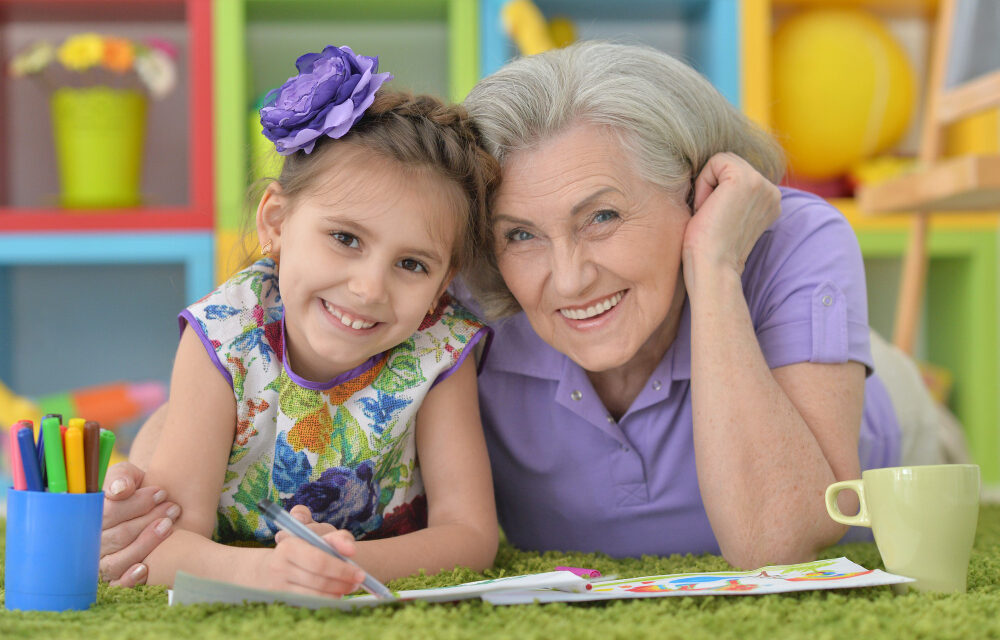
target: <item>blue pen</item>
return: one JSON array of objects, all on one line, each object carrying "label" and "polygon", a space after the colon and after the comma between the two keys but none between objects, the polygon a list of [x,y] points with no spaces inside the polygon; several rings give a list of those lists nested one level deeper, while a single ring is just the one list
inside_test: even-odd
[{"label": "blue pen", "polygon": [[39,435],[37,445],[37,456],[36,461],[39,467],[42,490],[44,491],[47,486],[47,479],[44,448],[44,440],[42,436],[41,428],[39,428]]},{"label": "blue pen", "polygon": [[[360,568],[357,564],[334,549],[321,537],[276,504],[267,499],[263,499],[258,502],[258,507],[266,518],[270,520],[278,527],[352,566]],[[388,600],[395,600],[394,596],[384,585],[366,572],[362,585],[365,590],[378,598]]]},{"label": "blue pen", "polygon": [[17,433],[17,437],[25,479],[27,491],[44,491],[44,485],[42,480],[33,439],[33,434],[32,430],[28,428],[24,428]]}]

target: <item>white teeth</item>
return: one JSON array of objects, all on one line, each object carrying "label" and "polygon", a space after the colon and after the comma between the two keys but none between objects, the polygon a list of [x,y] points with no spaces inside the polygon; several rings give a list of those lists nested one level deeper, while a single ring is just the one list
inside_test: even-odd
[{"label": "white teeth", "polygon": [[561,309],[559,310],[562,315],[570,319],[581,320],[593,317],[605,312],[619,303],[623,297],[624,292],[619,292],[610,297],[585,309]]},{"label": "white teeth", "polygon": [[324,300],[323,303],[326,310],[341,321],[344,325],[356,330],[363,329],[367,329],[372,327],[377,323],[373,322],[368,322],[358,319],[353,319],[346,314],[344,314]]}]

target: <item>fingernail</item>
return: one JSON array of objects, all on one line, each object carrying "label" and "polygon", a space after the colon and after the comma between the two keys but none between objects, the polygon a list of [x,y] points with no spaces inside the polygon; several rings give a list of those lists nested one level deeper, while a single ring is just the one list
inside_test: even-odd
[{"label": "fingernail", "polygon": [[180,512],[180,507],[175,504],[171,506],[166,510],[166,516],[175,521]]},{"label": "fingernail", "polygon": [[165,500],[167,496],[167,492],[161,489],[154,494],[153,499],[155,504],[158,504]]},{"label": "fingernail", "polygon": [[157,534],[161,536],[165,535],[172,525],[172,521],[168,518],[162,518],[156,525],[154,529]]},{"label": "fingernail", "polygon": [[122,492],[127,488],[127,482],[123,479],[118,479],[113,482],[108,491],[110,495],[117,495]]},{"label": "fingernail", "polygon": [[139,578],[146,573],[146,565],[140,564],[133,570],[131,575],[135,578]]}]

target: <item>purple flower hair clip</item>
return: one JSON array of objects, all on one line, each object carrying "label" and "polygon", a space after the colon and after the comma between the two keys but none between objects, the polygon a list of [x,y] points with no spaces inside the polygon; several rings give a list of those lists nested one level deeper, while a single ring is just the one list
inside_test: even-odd
[{"label": "purple flower hair clip", "polygon": [[377,73],[378,58],[358,55],[347,46],[337,47],[329,45],[320,53],[307,53],[297,58],[296,65],[299,73],[287,81],[279,88],[268,93],[260,110],[260,119],[265,137],[274,142],[277,152],[282,155],[289,155],[299,150],[310,153],[319,137],[324,135],[339,139],[362,117],[365,111],[373,103],[375,93],[383,83],[393,77],[391,73]]}]

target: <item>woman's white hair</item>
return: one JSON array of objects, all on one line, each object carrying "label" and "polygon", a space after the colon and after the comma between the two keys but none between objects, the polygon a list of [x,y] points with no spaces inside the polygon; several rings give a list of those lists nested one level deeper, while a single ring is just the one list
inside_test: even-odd
[{"label": "woman's white hair", "polygon": [[[481,133],[485,147],[502,165],[512,152],[534,148],[581,121],[611,127],[643,178],[690,204],[693,197],[692,183],[711,156],[722,151],[738,154],[773,183],[781,179],[785,165],[782,150],[773,138],[752,123],[695,70],[671,56],[651,47],[585,40],[568,47],[514,60],[476,85],[463,103]],[[494,255],[486,255],[466,278],[491,318],[515,313],[521,309],[500,278]]]}]

